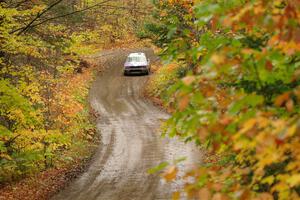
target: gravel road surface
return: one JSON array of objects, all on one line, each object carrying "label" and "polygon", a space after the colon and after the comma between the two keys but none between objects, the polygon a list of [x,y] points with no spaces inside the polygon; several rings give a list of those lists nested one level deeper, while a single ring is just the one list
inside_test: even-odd
[{"label": "gravel road surface", "polygon": [[152,61],[156,59],[152,50],[145,48],[146,49],[126,50],[123,49],[108,51],[91,57],[105,65],[106,70],[97,77],[90,91],[90,102],[92,107],[99,115],[97,122],[97,127],[101,136],[101,143],[89,168],[77,179],[52,199],[55,200],[143,200],[170,199],[172,192],[182,187],[183,181],[175,181],[171,183],[165,183],[158,174],[151,175],[147,173],[148,169],[153,167],[164,161],[172,162],[174,160],[186,156],[186,160],[179,165],[180,170],[184,164],[185,169],[194,167],[201,159],[201,154],[192,144],[188,145],[174,139],[164,138],[160,137],[159,128],[161,120],[167,119],[169,115],[153,105],[147,99],[143,98],[142,93],[143,88],[147,82],[148,76],[123,76],[122,71],[122,67],[128,53],[136,51],[143,51]]}]

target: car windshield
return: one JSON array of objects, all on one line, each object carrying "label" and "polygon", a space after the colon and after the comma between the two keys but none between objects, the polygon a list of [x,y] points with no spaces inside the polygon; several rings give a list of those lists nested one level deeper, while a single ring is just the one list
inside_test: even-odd
[{"label": "car windshield", "polygon": [[144,57],[128,57],[127,60],[127,62],[146,62],[146,58]]}]

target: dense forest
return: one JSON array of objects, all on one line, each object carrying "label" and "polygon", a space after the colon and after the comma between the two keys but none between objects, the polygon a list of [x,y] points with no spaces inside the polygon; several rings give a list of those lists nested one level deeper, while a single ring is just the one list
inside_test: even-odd
[{"label": "dense forest", "polygon": [[[162,49],[161,56],[167,64],[158,70],[152,79],[147,91],[153,96],[163,100],[166,107],[172,113],[172,117],[162,126],[164,134],[172,137],[179,136],[187,142],[192,141],[208,151],[202,167],[198,169],[187,173],[185,178],[192,177],[196,178],[194,182],[186,185],[185,191],[191,198],[208,199],[300,199],[300,158],[299,112],[300,28],[300,2],[296,0],[278,0],[274,1],[262,0],[247,1],[239,0],[205,0],[185,1],[171,0],[169,1],[155,1],[155,10],[153,16],[153,20],[145,25],[147,37],[152,38],[153,42]],[[175,179],[177,170],[172,165],[165,176],[169,180]],[[174,199],[180,199],[180,191],[174,194]],[[156,169],[161,169],[164,165]]]},{"label": "dense forest", "polygon": [[[185,186],[184,191],[175,191],[172,199],[177,200],[184,196],[191,199],[217,200],[238,199],[273,200],[300,200],[300,8],[300,0],[155,0],[151,1],[121,0],[0,0],[0,178],[0,186],[13,182],[50,168],[54,168],[77,159],[84,148],[93,144],[97,137],[87,101],[88,90],[96,70],[92,66],[84,57],[131,37],[150,39],[160,52],[162,63],[150,78],[146,90],[148,96],[162,103],[172,116],[162,124],[162,134],[168,137],[176,137],[188,143],[193,141],[205,154],[202,164],[197,169],[185,172],[184,178],[190,180]],[[179,177],[177,164],[170,166],[162,160],[162,164],[150,170],[151,174],[165,169],[162,175],[169,183]]]},{"label": "dense forest", "polygon": [[81,0],[32,1],[28,0],[2,0],[0,8],[0,123],[0,183],[16,180],[20,178],[63,163],[72,161],[76,157],[79,150],[95,137],[94,127],[89,118],[89,110],[86,101],[89,84],[93,76],[93,70],[86,70],[90,64],[83,59],[84,55],[90,54],[110,44],[126,38],[133,34],[140,23],[136,17],[137,13],[140,17],[146,15],[146,9],[149,5],[140,1],[110,0],[97,1]]}]

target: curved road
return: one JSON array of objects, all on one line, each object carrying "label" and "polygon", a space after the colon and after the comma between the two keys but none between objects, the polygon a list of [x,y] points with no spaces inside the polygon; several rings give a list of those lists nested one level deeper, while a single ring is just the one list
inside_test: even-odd
[{"label": "curved road", "polygon": [[[170,199],[171,192],[179,189],[184,183],[181,181],[176,181],[172,183],[166,183],[157,175],[151,175],[147,174],[147,170],[157,165],[163,161],[167,161],[171,162],[175,159],[186,156],[186,160],[181,165],[185,164],[185,169],[193,166],[199,159],[200,155],[194,146],[181,143],[175,139],[161,138],[158,130],[161,119],[167,119],[168,115],[143,98],[141,94],[143,87],[147,80],[147,76],[134,76],[124,77],[122,74],[122,66],[130,50],[112,50],[94,56],[93,59],[98,59],[107,69],[100,75],[96,79],[90,91],[90,102],[93,109],[97,111],[100,116],[97,120],[97,127],[101,135],[101,143],[92,163],[85,173],[57,195],[52,200],[141,200]],[[152,60],[156,59],[152,50],[148,49],[140,49],[134,51],[144,51]]]}]

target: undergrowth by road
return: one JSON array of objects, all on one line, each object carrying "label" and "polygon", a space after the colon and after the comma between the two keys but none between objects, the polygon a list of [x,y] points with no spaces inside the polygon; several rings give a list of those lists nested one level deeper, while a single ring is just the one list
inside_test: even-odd
[{"label": "undergrowth by road", "polygon": [[[88,138],[77,139],[73,139],[73,142],[70,146],[52,166],[40,172],[30,175],[24,176],[18,179],[20,181],[13,181],[3,185],[0,185],[0,200],[8,200],[12,199],[16,200],[21,199],[35,200],[36,199],[48,199],[66,185],[85,169],[99,141],[99,136],[96,132],[95,128],[89,130]],[[95,70],[100,71],[99,67],[97,68],[95,64],[87,61],[82,61],[84,65],[80,72],[66,78],[64,85],[57,88],[58,94],[64,93],[66,99],[64,103],[69,103],[62,112],[66,113],[71,112],[78,112],[86,106],[87,111],[91,114],[82,115],[81,120],[90,124],[89,126],[93,126],[93,120],[95,113],[89,108],[87,100],[88,92],[81,91],[81,102],[76,101],[72,101],[75,89],[80,88],[87,91],[94,76]],[[75,107],[69,112],[68,107],[72,107],[74,103]],[[87,128],[84,125],[82,129]]]},{"label": "undergrowth by road", "polygon": [[[68,159],[61,159],[53,164],[53,166],[39,172],[19,178],[15,181],[0,185],[0,200],[22,200],[35,200],[48,199],[64,188],[83,172],[84,172],[89,165],[90,161],[99,145],[99,134],[96,133],[96,129],[94,128],[89,131],[88,138],[74,141],[70,148],[60,157]],[[90,108],[88,101],[88,91],[94,79],[95,75],[101,73],[105,70],[103,65],[101,65],[101,60],[106,57],[100,57],[96,59],[92,57],[86,56],[82,61],[81,68],[73,75],[65,77],[64,85],[59,85],[57,89],[57,95],[61,95],[65,96],[65,102],[70,104],[74,102],[74,106],[67,104],[63,110],[64,114],[75,113],[80,111],[85,106],[89,114],[83,116],[82,121],[89,121],[90,125],[88,126],[94,126],[94,119],[100,115]],[[142,41],[135,38],[127,38],[126,40],[117,42],[114,45],[108,44],[100,48],[107,50],[117,48],[121,49],[130,48],[135,48],[151,45],[146,41]],[[80,96],[78,96],[77,88],[81,88]],[[76,98],[76,101],[75,101],[71,98]]]}]

